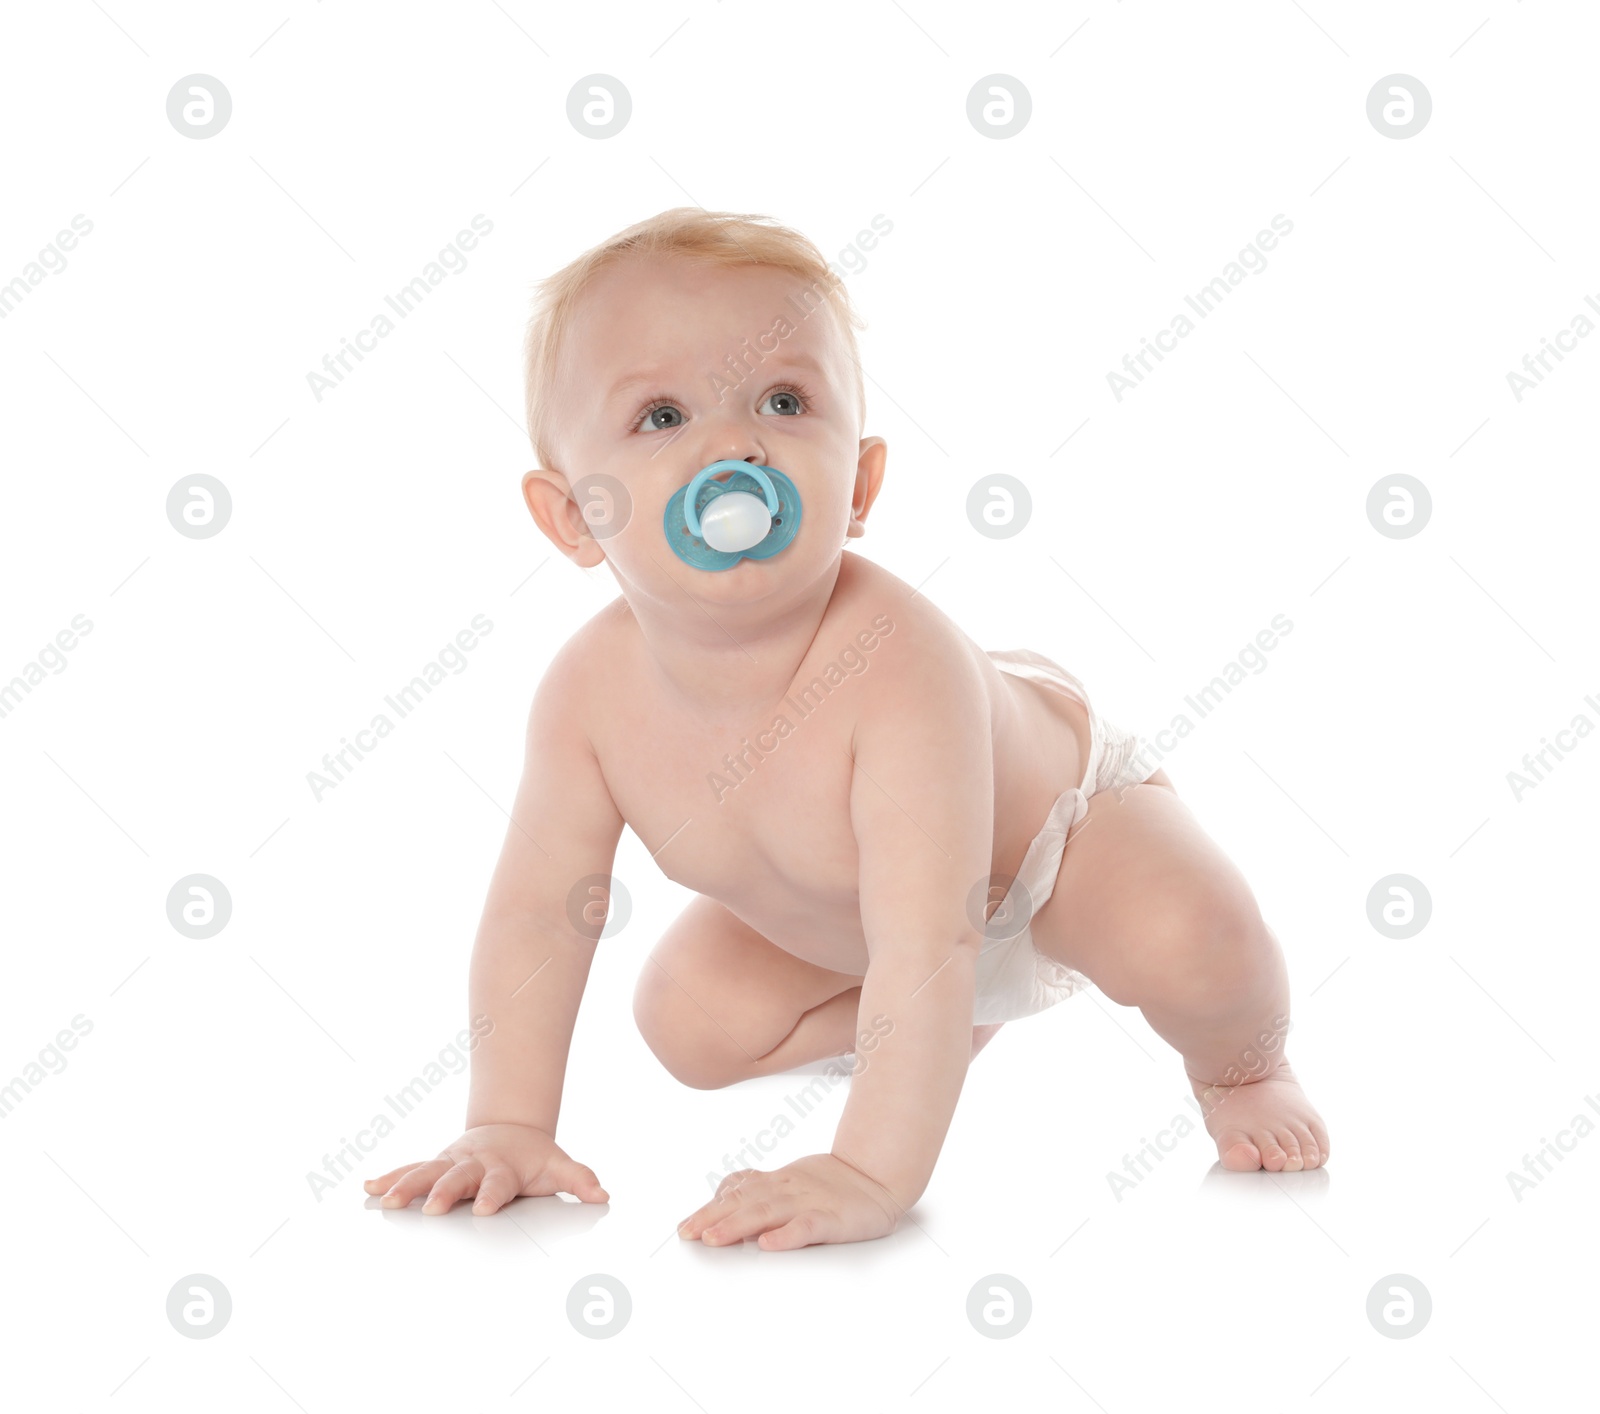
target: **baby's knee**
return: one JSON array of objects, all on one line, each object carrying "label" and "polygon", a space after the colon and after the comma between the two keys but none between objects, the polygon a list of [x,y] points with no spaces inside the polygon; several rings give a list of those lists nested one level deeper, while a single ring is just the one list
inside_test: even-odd
[{"label": "baby's knee", "polygon": [[1198,879],[1151,900],[1143,931],[1145,936],[1144,961],[1133,987],[1142,994],[1134,1004],[1161,1003],[1187,1009],[1206,1008],[1252,991],[1258,978],[1271,969],[1277,946],[1249,889],[1239,882]]},{"label": "baby's knee", "polygon": [[636,1024],[648,1047],[670,1074],[681,1083],[696,1089],[720,1089],[743,1078],[748,1066],[729,1037],[719,1031],[700,1004],[661,968],[647,961],[636,984],[633,1007]]}]

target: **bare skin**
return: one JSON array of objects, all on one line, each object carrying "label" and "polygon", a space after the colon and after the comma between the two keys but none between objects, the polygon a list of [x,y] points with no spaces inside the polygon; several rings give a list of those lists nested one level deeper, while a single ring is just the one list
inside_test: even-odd
[{"label": "bare skin", "polygon": [[[599,275],[564,348],[559,461],[524,478],[524,494],[539,529],[578,566],[606,563],[624,592],[568,642],[545,675],[530,715],[527,764],[474,949],[470,1006],[496,1022],[475,1053],[466,1133],[434,1160],[403,1165],[365,1186],[392,1207],[426,1194],[429,1214],[476,1194],[475,1212],[492,1212],[520,1193],[570,1192],[587,1202],[608,1200],[595,1175],[554,1144],[567,1052],[605,901],[586,913],[580,880],[609,875],[621,827],[632,827],[668,876],[699,895],[661,938],[640,974],[633,1005],[641,1034],[669,1071],[691,1087],[713,1088],[855,1050],[859,1065],[832,1149],[770,1172],[736,1172],[678,1230],[711,1245],[754,1237],[766,1248],[869,1239],[892,1231],[929,1182],[969,1061],[999,1027],[971,1027],[974,966],[981,937],[968,897],[990,875],[1013,875],[1057,794],[1083,776],[1089,725],[1082,705],[1005,672],[912,586],[841,546],[862,533],[883,481],[887,445],[862,431],[848,351],[829,310],[793,315],[798,276],[766,267],[701,269],[635,256]],[[1289,1001],[1283,957],[1243,881],[1159,770],[1141,787],[1095,795],[1068,844],[1054,895],[1032,920],[1034,944],[1142,1013],[1180,1055],[1226,1168],[1292,1170],[1326,1162],[1328,1135],[1283,1060]],[[724,457],[780,468],[802,490],[803,530],[783,553],[717,573],[690,568],[665,546],[664,505],[702,466]],[[795,324],[735,387],[710,378],[787,308]],[[580,473],[622,487],[623,514],[596,537],[583,517]]]}]

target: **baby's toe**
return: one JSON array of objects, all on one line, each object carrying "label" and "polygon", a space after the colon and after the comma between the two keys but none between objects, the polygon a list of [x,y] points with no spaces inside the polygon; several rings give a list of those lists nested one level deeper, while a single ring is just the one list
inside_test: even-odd
[{"label": "baby's toe", "polygon": [[1286,1127],[1275,1132],[1276,1136],[1286,1156],[1282,1171],[1287,1172],[1302,1171],[1306,1166],[1299,1138],[1292,1129]]},{"label": "baby's toe", "polygon": [[1307,1124],[1318,1152],[1319,1165],[1326,1164],[1330,1156],[1330,1143],[1325,1128],[1314,1119]]},{"label": "baby's toe", "polygon": [[1302,1123],[1296,1122],[1290,1126],[1297,1141],[1304,1170],[1316,1169],[1321,1163],[1320,1150],[1315,1136],[1308,1126]]},{"label": "baby's toe", "polygon": [[1262,1167],[1262,1155],[1246,1130],[1234,1128],[1223,1130],[1217,1137],[1219,1156],[1225,1169],[1235,1171],[1254,1171]]},{"label": "baby's toe", "polygon": [[1289,1155],[1273,1131],[1260,1131],[1254,1135],[1256,1146],[1260,1151],[1262,1168],[1272,1172],[1284,1171],[1288,1163]]}]

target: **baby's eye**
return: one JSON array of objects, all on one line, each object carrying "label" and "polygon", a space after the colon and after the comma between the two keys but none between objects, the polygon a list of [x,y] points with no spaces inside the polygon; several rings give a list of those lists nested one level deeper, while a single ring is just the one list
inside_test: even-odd
[{"label": "baby's eye", "polygon": [[764,401],[758,411],[773,413],[784,416],[796,416],[805,409],[800,397],[795,391],[787,389],[774,390]]},{"label": "baby's eye", "polygon": [[638,430],[658,430],[675,428],[683,423],[683,413],[675,406],[668,403],[661,403],[647,410],[641,419]]}]

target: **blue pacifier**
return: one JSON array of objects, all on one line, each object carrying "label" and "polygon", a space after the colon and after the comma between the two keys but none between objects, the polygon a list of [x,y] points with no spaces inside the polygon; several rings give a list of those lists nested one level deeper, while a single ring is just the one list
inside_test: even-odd
[{"label": "blue pacifier", "polygon": [[[774,468],[724,458],[701,469],[688,484],[672,495],[664,512],[664,532],[675,555],[693,567],[709,571],[729,570],[743,558],[768,559],[791,544],[800,527],[801,505],[798,489],[790,478]],[[728,470],[734,473],[726,482],[712,479]]]}]

